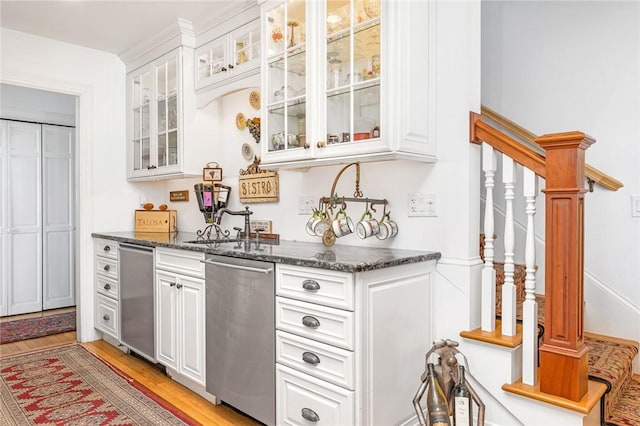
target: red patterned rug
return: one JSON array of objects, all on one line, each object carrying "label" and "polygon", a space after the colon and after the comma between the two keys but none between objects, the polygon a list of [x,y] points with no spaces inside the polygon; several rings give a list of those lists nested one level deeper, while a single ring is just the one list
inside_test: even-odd
[{"label": "red patterned rug", "polygon": [[98,358],[79,345],[76,344],[0,359],[0,425],[194,425],[198,423],[133,380]]},{"label": "red patterned rug", "polygon": [[21,319],[10,321],[0,323],[0,344],[10,343],[16,341],[23,340],[72,331],[76,329],[76,311],[62,313],[42,317]]}]

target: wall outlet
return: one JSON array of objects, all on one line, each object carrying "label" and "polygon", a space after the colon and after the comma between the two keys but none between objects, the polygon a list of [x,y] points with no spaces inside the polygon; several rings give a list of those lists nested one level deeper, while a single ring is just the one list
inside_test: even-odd
[{"label": "wall outlet", "polygon": [[413,217],[433,217],[437,216],[436,203],[436,194],[413,193],[409,193],[408,204],[408,216]]},{"label": "wall outlet", "polygon": [[299,196],[299,202],[298,215],[309,215],[313,214],[313,209],[317,207],[318,202],[318,198],[311,196]]}]

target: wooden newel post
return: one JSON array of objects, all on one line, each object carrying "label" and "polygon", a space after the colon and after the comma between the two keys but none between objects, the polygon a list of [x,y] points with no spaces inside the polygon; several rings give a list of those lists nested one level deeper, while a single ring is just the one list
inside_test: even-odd
[{"label": "wooden newel post", "polygon": [[578,401],[586,394],[588,386],[588,348],[584,345],[583,334],[584,237],[585,151],[595,140],[580,131],[539,136],[535,141],[546,150],[545,226],[545,284],[546,312],[544,342],[540,349],[539,384],[542,392]]}]

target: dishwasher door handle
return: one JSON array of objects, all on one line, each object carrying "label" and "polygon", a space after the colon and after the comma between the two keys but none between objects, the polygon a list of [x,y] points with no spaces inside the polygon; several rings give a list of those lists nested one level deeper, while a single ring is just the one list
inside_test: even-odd
[{"label": "dishwasher door handle", "polygon": [[272,272],[274,268],[268,267],[270,268],[261,268],[239,265],[238,265],[210,260],[203,260],[200,262],[207,264],[234,269],[252,272],[268,274]]},{"label": "dishwasher door handle", "polygon": [[153,249],[154,248],[145,246],[129,244],[125,243],[120,243],[119,246],[120,249],[136,251],[141,251],[146,252],[153,253]]}]

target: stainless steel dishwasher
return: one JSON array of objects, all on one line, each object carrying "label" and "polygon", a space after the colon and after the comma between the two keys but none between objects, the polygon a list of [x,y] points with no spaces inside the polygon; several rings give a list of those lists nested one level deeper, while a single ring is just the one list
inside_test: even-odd
[{"label": "stainless steel dishwasher", "polygon": [[268,425],[275,425],[275,296],[274,263],[220,256],[210,256],[205,260],[206,282],[206,390],[222,401]]},{"label": "stainless steel dishwasher", "polygon": [[119,243],[119,275],[120,297],[120,316],[121,322],[120,339],[122,343],[134,352],[154,362],[156,361],[154,331],[154,249],[150,247],[121,243]]}]

